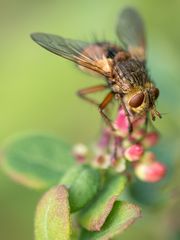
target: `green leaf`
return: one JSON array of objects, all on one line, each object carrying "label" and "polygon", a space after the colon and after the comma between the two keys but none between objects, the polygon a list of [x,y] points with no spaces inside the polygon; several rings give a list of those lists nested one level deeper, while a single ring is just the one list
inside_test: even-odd
[{"label": "green leaf", "polygon": [[5,145],[3,149],[2,167],[6,173],[10,176],[16,181],[26,186],[38,189],[46,188],[53,185],[58,183],[60,177],[72,165],[74,161],[72,156],[70,155],[71,151],[70,147],[64,143],[58,138],[56,136],[45,134],[28,134],[10,139]]},{"label": "green leaf", "polygon": [[86,208],[84,210],[80,216],[80,222],[83,227],[90,231],[99,231],[103,225],[107,217],[111,211],[115,202],[123,190],[126,184],[127,180],[128,179],[124,176],[116,175],[107,180],[107,181],[104,185],[104,187],[93,202]]},{"label": "green leaf", "polygon": [[86,230],[83,230],[82,233],[80,240],[106,240],[111,239],[115,236],[121,233],[128,227],[132,224],[133,224],[135,220],[141,216],[141,212],[139,207],[135,205],[126,202],[116,201],[113,208],[106,221],[101,230],[102,231],[96,232],[90,232]]},{"label": "green leaf", "polygon": [[71,212],[74,212],[80,209],[86,205],[93,198],[97,192],[100,186],[100,174],[98,170],[86,165],[80,165],[82,166],[78,166],[74,167],[67,172],[65,176],[61,179],[60,183],[66,185],[69,189],[69,199],[71,210]]},{"label": "green leaf", "polygon": [[47,192],[45,194],[40,201],[37,207],[37,209],[35,219],[35,239],[38,240],[70,240],[71,231],[70,210],[68,198],[68,193],[67,189],[63,186],[58,186],[51,189]]}]

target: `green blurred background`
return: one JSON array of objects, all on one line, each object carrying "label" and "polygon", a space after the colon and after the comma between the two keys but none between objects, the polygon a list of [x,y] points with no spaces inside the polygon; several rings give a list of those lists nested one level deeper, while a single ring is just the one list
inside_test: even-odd
[{"label": "green blurred background", "polygon": [[[179,157],[180,109],[180,99],[179,95],[180,83],[179,71],[180,67],[180,0],[153,0],[149,1],[139,0],[113,0],[109,1],[97,0],[86,1],[82,0],[69,1],[65,0],[51,0],[28,1],[22,0],[10,1],[0,0],[0,27],[1,31],[0,46],[0,122],[1,126],[0,133],[0,140],[2,144],[7,137],[20,132],[32,130],[44,131],[56,134],[69,143],[85,142],[90,143],[97,137],[101,122],[97,109],[85,103],[78,98],[75,93],[78,89],[97,84],[99,80],[80,72],[73,64],[46,51],[37,45],[30,39],[29,34],[37,31],[53,33],[75,39],[90,40],[95,32],[103,41],[103,36],[110,40],[117,40],[114,29],[119,10],[128,5],[135,6],[141,13],[146,23],[148,43],[148,63],[151,74],[161,92],[158,104],[158,110],[165,114],[162,120],[157,120],[155,124],[162,134],[161,150],[166,159],[159,159],[168,163],[170,175],[168,186],[170,194],[164,207],[144,211],[144,217],[121,236],[122,240],[135,239],[179,239],[177,230],[178,210],[178,194],[176,190],[179,181],[178,174]],[[33,240],[33,218],[36,205],[42,193],[32,191],[14,183],[2,173],[0,173],[0,240]]]}]

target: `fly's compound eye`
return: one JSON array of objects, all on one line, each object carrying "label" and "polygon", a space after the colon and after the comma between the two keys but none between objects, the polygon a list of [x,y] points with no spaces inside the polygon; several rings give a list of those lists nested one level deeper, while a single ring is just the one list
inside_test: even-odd
[{"label": "fly's compound eye", "polygon": [[159,89],[158,88],[154,88],[152,91],[155,99],[157,99],[159,95]]},{"label": "fly's compound eye", "polygon": [[143,103],[144,98],[144,94],[145,93],[142,92],[138,93],[131,98],[129,102],[129,105],[134,108],[138,108],[137,107],[141,106],[142,102]]}]

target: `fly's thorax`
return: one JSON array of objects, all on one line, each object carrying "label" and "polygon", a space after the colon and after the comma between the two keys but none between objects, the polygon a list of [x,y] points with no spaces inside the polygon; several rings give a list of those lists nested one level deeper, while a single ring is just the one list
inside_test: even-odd
[{"label": "fly's thorax", "polygon": [[144,86],[147,81],[148,83],[148,75],[146,67],[144,61],[141,61],[137,59],[131,58],[126,58],[128,59],[117,60],[119,61],[115,62],[114,69],[114,74],[119,80],[122,84],[125,83],[130,85],[131,86]]}]

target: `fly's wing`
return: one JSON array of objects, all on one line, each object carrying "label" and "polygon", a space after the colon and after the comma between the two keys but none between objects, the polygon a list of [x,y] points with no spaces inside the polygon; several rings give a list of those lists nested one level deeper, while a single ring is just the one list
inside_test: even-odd
[{"label": "fly's wing", "polygon": [[135,9],[131,8],[126,8],[120,13],[117,26],[117,34],[120,40],[125,46],[128,51],[134,56],[140,59],[140,60],[144,60],[145,58],[145,49],[146,45],[145,34],[144,25],[141,17],[137,11]]},{"label": "fly's wing", "polygon": [[49,51],[60,56],[72,61],[76,63],[84,68],[89,69],[107,77],[110,75],[111,71],[111,63],[110,59],[106,58],[105,54],[104,53],[103,48],[95,44],[92,44],[75,40],[66,39],[62,37],[56,35],[43,33],[35,33],[31,34],[31,36],[34,41]]}]

